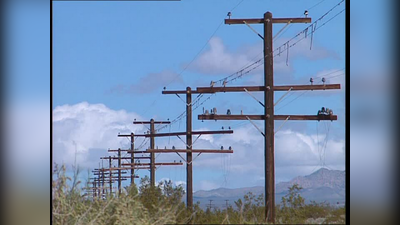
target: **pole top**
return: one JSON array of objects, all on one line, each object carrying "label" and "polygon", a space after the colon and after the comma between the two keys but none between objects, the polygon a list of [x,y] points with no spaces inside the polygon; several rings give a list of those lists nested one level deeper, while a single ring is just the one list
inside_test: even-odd
[{"label": "pole top", "polygon": [[271,17],[272,19],[272,13],[268,11],[263,15],[266,17]]},{"label": "pole top", "polygon": [[154,122],[154,119],[151,119],[150,122]]}]

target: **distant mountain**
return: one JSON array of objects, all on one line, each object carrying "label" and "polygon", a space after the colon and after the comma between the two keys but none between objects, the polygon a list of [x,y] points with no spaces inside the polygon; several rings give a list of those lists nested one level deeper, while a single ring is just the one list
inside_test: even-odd
[{"label": "distant mountain", "polygon": [[258,186],[254,187],[249,187],[233,189],[225,188],[220,188],[207,191],[205,191],[201,190],[194,193],[194,197],[204,198],[217,197],[222,197],[227,198],[232,197],[243,196],[249,192],[256,193],[262,193],[263,191],[263,187],[261,186]]},{"label": "distant mountain", "polygon": [[[299,176],[288,182],[283,182],[276,184],[276,204],[281,203],[281,198],[288,193],[288,188],[296,183],[303,188],[300,193],[305,199],[307,203],[311,201],[322,202],[326,201],[331,204],[336,204],[338,202],[342,205],[345,199],[345,171],[333,170],[323,168],[307,176]],[[264,186],[257,186],[255,187],[248,187],[232,189],[228,188],[221,188],[205,191],[202,190],[194,192],[193,197],[195,202],[199,201],[202,208],[206,208],[209,203],[209,199],[214,201],[212,203],[214,207],[225,208],[226,204],[225,200],[229,200],[228,204],[232,204],[249,192],[251,192],[256,195],[259,195],[264,192]],[[184,200],[186,200],[186,196],[184,196]]]},{"label": "distant mountain", "polygon": [[276,193],[287,191],[289,187],[296,183],[304,189],[314,189],[324,187],[335,189],[345,189],[345,171],[334,170],[330,170],[325,168],[322,168],[317,171],[309,175],[305,176],[299,176],[295,178],[288,182],[283,182],[276,184]]}]

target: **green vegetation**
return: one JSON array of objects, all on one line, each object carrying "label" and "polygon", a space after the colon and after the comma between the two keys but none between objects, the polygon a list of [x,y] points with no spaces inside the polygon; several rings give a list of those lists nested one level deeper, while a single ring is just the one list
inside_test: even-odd
[{"label": "green vegetation", "polygon": [[[199,207],[199,203],[196,203],[192,212],[186,209],[185,205],[181,200],[184,194],[182,187],[174,187],[170,181],[159,183],[156,187],[152,187],[147,177],[141,179],[139,189],[134,185],[125,189],[120,197],[107,196],[103,199],[93,199],[83,196],[83,191],[79,187],[78,182],[73,182],[72,188],[68,186],[67,181],[72,179],[65,176],[65,167],[56,168],[52,186],[53,196],[53,224],[175,224],[185,224],[189,223],[200,224],[262,224],[264,220],[264,195],[257,196],[249,192],[243,199],[235,200],[235,207],[230,206],[226,209],[212,209],[203,210]],[[282,204],[276,207],[276,222],[293,224],[316,223],[314,219],[323,218],[325,223],[344,223],[345,208],[335,209],[326,204],[314,203],[306,204],[298,192],[302,189],[296,185],[290,187],[287,195],[282,198]]]}]

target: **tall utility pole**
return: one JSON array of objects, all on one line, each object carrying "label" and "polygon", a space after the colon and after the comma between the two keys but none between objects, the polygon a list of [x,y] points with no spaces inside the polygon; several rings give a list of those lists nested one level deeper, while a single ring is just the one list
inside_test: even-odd
[{"label": "tall utility pole", "polygon": [[[151,185],[154,186],[155,184],[155,153],[150,153],[150,168],[151,166],[150,173],[150,177]],[[150,122],[150,134],[154,134],[155,130],[154,125],[154,119],[151,119]],[[155,148],[154,137],[155,136],[151,136],[150,139],[150,148],[153,149]]]},{"label": "tall utility pole", "polygon": [[[145,157],[150,159],[150,164],[142,163],[136,163],[132,159],[130,164],[124,164],[123,162],[122,166],[131,166],[140,165],[149,166],[150,168],[150,182],[153,187],[155,184],[155,173],[156,167],[157,165],[161,166],[170,165],[182,165],[184,164],[180,162],[160,163],[156,163],[155,160],[155,152],[141,151],[139,152],[144,153],[150,153],[150,157]],[[147,134],[135,134],[131,133],[131,141],[133,144],[133,138],[134,136],[139,137],[149,137],[150,139],[150,149],[155,149],[155,136],[156,132],[155,128],[155,124],[170,124],[170,121],[156,121],[153,119],[149,120],[151,121],[134,121],[133,124],[140,124],[144,125],[149,124],[150,126],[149,133]],[[133,155],[140,151],[135,151],[132,144],[130,153]],[[126,137],[129,135],[119,134],[118,137]],[[141,157],[137,157],[135,158],[139,158]]]},{"label": "tall utility pole", "polygon": [[[133,164],[135,159],[134,154],[134,134],[135,133],[131,132],[131,151],[133,151],[129,154],[131,154],[131,163]],[[131,169],[131,185],[135,184],[134,183],[134,169]]]},{"label": "tall utility pole", "polygon": [[273,55],[272,43],[273,39],[272,32],[272,13],[268,12],[264,14],[264,81],[264,85],[268,91],[264,91],[264,99],[265,105],[264,110],[264,114],[266,117],[264,121],[265,124],[264,129],[265,136],[264,140],[265,144],[265,191],[266,200],[265,215],[267,221],[270,222],[275,223],[275,176],[274,153],[274,112],[273,67]]},{"label": "tall utility pole", "polygon": [[209,203],[208,207],[211,211],[212,207],[212,201],[214,200],[209,200],[210,203]]},{"label": "tall utility pole", "polygon": [[109,170],[110,168],[109,177],[109,183],[110,195],[112,195],[112,174],[111,170],[112,166],[112,160],[110,155],[109,157]]},{"label": "tall utility pole", "polygon": [[102,171],[101,175],[102,179],[102,197],[101,195],[102,199],[105,194],[105,187],[104,189],[105,185],[105,176],[104,172],[103,161],[102,162],[102,168],[101,173]]},{"label": "tall utility pole", "polygon": [[[192,109],[192,99],[191,88],[187,86],[186,93],[186,110],[187,114],[186,119],[186,149],[188,149],[188,151],[186,155],[186,161],[188,162],[192,162]],[[186,174],[187,184],[191,184],[187,186],[187,204],[192,210],[193,202],[193,195],[192,197],[193,189],[192,167],[192,163],[186,163],[187,169],[186,168],[187,173]]]},{"label": "tall utility pole", "polygon": [[166,133],[157,135],[169,136],[173,136],[186,135],[186,148],[181,150],[177,149],[172,149],[158,150],[150,149],[147,151],[152,151],[166,153],[186,153],[186,166],[187,164],[186,173],[186,188],[187,204],[187,208],[191,210],[193,209],[193,176],[192,171],[193,169],[192,164],[193,160],[192,153],[199,153],[196,157],[203,153],[233,153],[233,150],[213,150],[199,149],[193,150],[193,142],[192,135],[199,135],[196,140],[202,135],[209,134],[230,134],[234,132],[232,130],[212,131],[192,131],[192,94],[198,94],[198,91],[192,91],[190,87],[187,87],[186,90],[170,91],[162,91],[162,94],[176,94],[174,95],[182,94],[186,94],[186,132]]},{"label": "tall utility pole", "polygon": [[271,223],[275,223],[275,177],[274,154],[274,135],[276,131],[274,131],[274,120],[281,120],[337,120],[337,115],[274,115],[274,91],[289,91],[312,90],[341,89],[339,84],[307,85],[298,85],[274,86],[273,75],[273,64],[272,25],[275,23],[310,23],[312,18],[273,18],[271,12],[266,12],[263,18],[251,19],[225,19],[225,24],[245,24],[249,27],[249,24],[264,24],[264,37],[261,38],[264,40],[264,86],[258,86],[214,87],[199,87],[196,89],[197,93],[237,92],[245,92],[260,91],[264,92],[264,104],[260,104],[264,106],[264,115],[245,115],[241,114],[237,115],[199,115],[198,120],[251,120],[264,120],[264,134],[260,131],[264,137],[265,149],[264,155],[265,171],[265,217],[267,222]]},{"label": "tall utility pole", "polygon": [[[116,152],[121,151],[121,153],[124,152],[131,154],[131,156],[129,157],[121,157],[121,159],[129,159],[131,160],[131,164],[133,165],[135,163],[132,163],[136,159],[150,159],[150,157],[136,157],[133,155],[138,154],[148,153],[145,151],[134,151],[130,150],[134,147],[134,142],[132,141],[134,137],[134,134],[132,133],[128,135],[118,135],[118,137],[131,137],[131,149],[109,149],[108,152]],[[131,185],[134,184],[134,178],[138,178],[138,176],[135,176],[134,171],[135,170],[133,167],[130,169],[131,177]],[[108,157],[103,157],[100,159],[108,159]],[[112,157],[112,159],[118,159],[118,157]],[[143,138],[143,135],[135,135],[138,136],[142,136]],[[124,170],[127,168],[123,168]]]},{"label": "tall utility pole", "polygon": [[[154,121],[154,119],[149,120],[151,121],[134,121],[133,124],[149,124],[150,126],[150,134],[155,134],[155,124],[170,124],[170,121]],[[150,153],[150,181],[152,186],[156,185],[155,184],[155,169],[156,171],[155,164],[155,153]],[[155,149],[155,140],[154,136],[150,136],[150,149]]]},{"label": "tall utility pole", "polygon": [[[122,191],[122,180],[121,180],[122,178],[121,173],[123,172],[120,170],[118,170],[118,196],[120,196]],[[122,167],[121,166],[121,150],[119,147],[118,152],[118,168]],[[133,177],[130,178],[133,179]]]},{"label": "tall utility pole", "polygon": [[[124,136],[122,137],[127,137],[129,136],[130,138],[130,150],[131,158],[130,158],[132,165],[135,161],[135,157],[134,146],[134,140],[135,136],[133,132],[132,131],[130,135],[122,135]],[[131,169],[131,178],[130,182],[131,180],[131,185],[135,184],[134,183],[134,169]],[[122,136],[117,136],[120,137]]]}]

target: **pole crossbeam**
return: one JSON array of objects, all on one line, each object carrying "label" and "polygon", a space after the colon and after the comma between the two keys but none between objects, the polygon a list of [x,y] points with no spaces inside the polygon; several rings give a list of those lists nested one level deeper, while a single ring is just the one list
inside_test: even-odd
[{"label": "pole crossbeam", "polygon": [[[218,134],[231,134],[234,132],[231,130],[226,130],[222,131],[201,131],[183,132],[178,132],[162,133],[146,134],[142,136],[149,137],[164,137],[175,136],[192,135],[201,135]],[[135,136],[137,136],[136,134]]]},{"label": "pole crossbeam", "polygon": [[[124,178],[131,178],[131,176],[129,175],[125,175],[120,177]],[[94,180],[98,180],[98,178],[90,178],[88,179]],[[139,178],[139,176],[138,175],[134,175],[135,178]],[[112,178],[116,178],[118,177],[114,177]]]},{"label": "pole crossbeam", "polygon": [[[162,94],[187,94],[187,91],[185,90],[173,90],[169,91],[162,91]],[[200,94],[200,93],[194,90],[191,90],[191,94]]]},{"label": "pole crossbeam", "polygon": [[201,149],[149,149],[146,151],[150,152],[159,153],[233,153],[233,150],[223,150]]},{"label": "pole crossbeam", "polygon": [[119,170],[123,170],[138,169],[147,169],[151,167],[141,167],[137,166],[139,167],[118,167],[120,168],[116,167],[108,168],[100,169],[100,171],[110,171]]},{"label": "pole crossbeam", "polygon": [[[197,87],[197,92],[202,93],[208,93],[229,92],[245,92],[246,90],[249,92],[261,92],[266,91],[269,89],[267,87],[263,86],[234,86],[230,87]],[[285,85],[275,86],[273,87],[273,91],[288,91],[290,88],[292,92],[293,91],[316,90],[329,90],[340,89],[340,84],[325,84],[320,85]]]},{"label": "pole crossbeam", "polygon": [[[211,115],[198,115],[198,120],[249,120],[247,119],[256,120],[265,120],[267,117],[264,115],[220,115],[215,114]],[[274,120],[319,120],[317,121],[324,120],[331,120],[329,121],[337,120],[337,115],[274,115]]]},{"label": "pole crossbeam", "polygon": [[[121,137],[131,137],[131,134],[119,134],[116,136]],[[134,136],[141,137],[147,137],[143,134],[134,134]]]},{"label": "pole crossbeam", "polygon": [[[151,124],[151,122],[149,121],[134,121],[133,124]],[[169,124],[172,122],[168,121],[154,121],[154,124]]]},{"label": "pole crossbeam", "polygon": [[[101,173],[97,172],[92,173],[95,175],[99,175]],[[123,171],[120,173],[125,174],[128,172],[124,171]],[[112,174],[118,174],[119,172],[112,172]],[[105,170],[104,174],[109,174],[108,170],[107,173]],[[95,178],[90,178],[93,179],[97,179]]]},{"label": "pole crossbeam", "polygon": [[[142,156],[144,157],[135,157],[135,159],[150,159],[150,157],[146,157]],[[121,159],[131,159],[131,157],[121,157]],[[111,159],[116,160],[119,158],[117,157],[111,157]],[[99,159],[107,159],[110,157],[102,157]]]},{"label": "pole crossbeam", "polygon": [[[228,25],[235,24],[263,24],[265,20],[265,18],[254,18],[252,19],[225,19],[225,24],[230,24]],[[270,18],[272,19],[272,23],[309,23],[311,22],[311,18]]]},{"label": "pole crossbeam", "polygon": [[[122,163],[122,166],[132,166],[136,165],[141,166],[148,166],[152,164],[148,163],[132,163],[134,164],[130,163]],[[169,163],[155,163],[154,165],[158,166],[173,165],[183,165],[183,163],[171,162]]]}]

